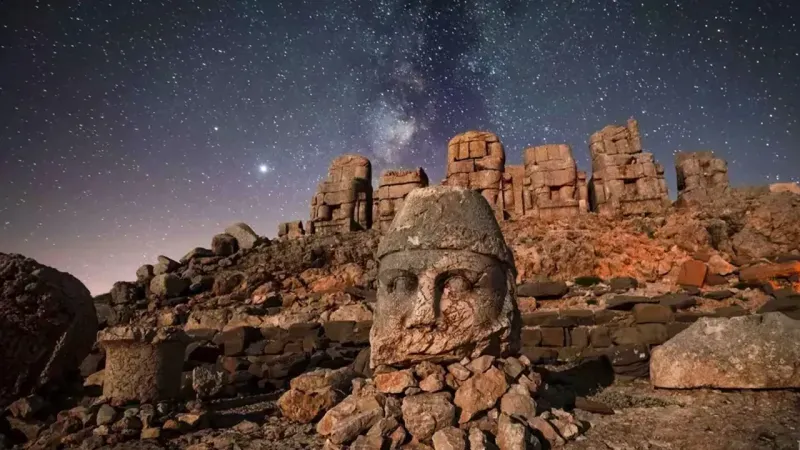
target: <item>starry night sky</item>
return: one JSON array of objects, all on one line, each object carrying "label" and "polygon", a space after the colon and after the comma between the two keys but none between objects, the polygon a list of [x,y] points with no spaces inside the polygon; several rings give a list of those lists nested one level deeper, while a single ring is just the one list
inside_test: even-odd
[{"label": "starry night sky", "polygon": [[487,129],[501,136],[510,163],[520,163],[523,147],[545,143],[570,143],[582,169],[590,169],[587,139],[592,132],[632,116],[639,120],[645,148],[666,166],[672,197],[675,193],[674,151],[712,149],[728,161],[733,185],[800,180],[800,1],[735,1],[469,0],[449,1],[401,0],[56,1],[10,0],[0,6],[0,251],[22,253],[79,277],[95,295],[109,289],[113,281],[135,279],[135,268],[164,254],[177,259],[194,246],[209,246],[212,235],[242,219],[262,235],[275,236],[277,222],[308,218],[308,203],[332,158],[347,151],[370,157],[375,175],[385,168],[424,166],[435,183],[443,178],[448,138],[467,129]]}]

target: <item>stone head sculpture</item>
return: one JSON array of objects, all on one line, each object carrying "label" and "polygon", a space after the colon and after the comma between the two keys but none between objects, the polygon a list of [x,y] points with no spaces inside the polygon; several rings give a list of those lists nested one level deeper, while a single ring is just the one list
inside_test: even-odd
[{"label": "stone head sculpture", "polygon": [[465,357],[475,357],[485,354],[498,356],[518,350],[520,327],[515,288],[516,271],[512,254],[505,242],[491,207],[478,192],[458,187],[436,186],[412,190],[379,245],[378,252],[379,265],[377,307],[370,336],[372,366],[386,365],[407,366],[426,360],[437,362],[457,361]]}]

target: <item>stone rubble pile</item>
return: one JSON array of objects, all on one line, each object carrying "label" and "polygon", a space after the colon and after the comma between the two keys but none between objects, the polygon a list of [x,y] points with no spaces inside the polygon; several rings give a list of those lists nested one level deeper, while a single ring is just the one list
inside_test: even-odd
[{"label": "stone rubble pile", "polygon": [[[543,448],[542,443],[547,442],[549,446],[559,446],[576,437],[588,427],[564,410],[552,409],[536,399],[542,388],[542,379],[525,356],[500,358],[486,355],[450,364],[420,363],[408,369],[395,369],[385,366],[377,367],[371,379],[358,378],[349,370],[312,372],[292,380],[292,388],[281,397],[279,403],[283,415],[299,422],[309,423],[318,419],[317,432],[327,438],[326,449],[344,448],[395,449],[409,443],[436,450],[453,449],[481,449],[498,448],[502,450]],[[353,393],[341,400],[342,392],[350,382]]]}]

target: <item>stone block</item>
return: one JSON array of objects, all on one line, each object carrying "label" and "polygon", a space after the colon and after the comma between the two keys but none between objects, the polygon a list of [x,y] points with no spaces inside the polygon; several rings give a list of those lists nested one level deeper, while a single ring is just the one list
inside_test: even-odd
[{"label": "stone block", "polygon": [[542,338],[542,334],[540,329],[524,328],[521,331],[521,344],[524,346],[532,347],[540,345]]},{"label": "stone block", "polygon": [[658,304],[638,304],[633,307],[633,312],[636,323],[640,324],[659,323],[667,323],[673,321],[673,313],[670,307],[665,306]]},{"label": "stone block", "polygon": [[612,346],[612,341],[608,327],[598,326],[593,328],[592,328],[589,334],[589,339],[592,347],[603,348]]},{"label": "stone block", "polygon": [[661,323],[650,323],[646,324],[636,325],[641,337],[640,343],[643,343],[649,345],[657,345],[665,342],[668,338],[668,334],[666,326]]},{"label": "stone block", "polygon": [[572,347],[583,348],[588,347],[589,343],[589,329],[585,327],[578,327],[570,330],[570,344]]},{"label": "stone block", "polygon": [[706,265],[704,262],[696,260],[688,260],[682,264],[676,283],[682,286],[689,286],[702,287],[708,270]]},{"label": "stone block", "polygon": [[542,336],[542,346],[547,347],[563,347],[565,344],[565,332],[564,328],[558,327],[544,327],[540,329]]}]

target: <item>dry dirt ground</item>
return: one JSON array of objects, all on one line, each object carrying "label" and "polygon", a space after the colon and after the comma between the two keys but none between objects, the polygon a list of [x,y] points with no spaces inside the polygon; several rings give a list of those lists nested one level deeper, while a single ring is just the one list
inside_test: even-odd
[{"label": "dry dirt ground", "polygon": [[604,403],[614,408],[616,414],[604,416],[578,411],[577,417],[590,422],[591,428],[581,437],[565,447],[571,450],[647,450],[665,449],[676,450],[742,450],[773,449],[800,450],[800,392],[788,391],[733,391],[701,390],[679,391],[653,389],[646,380],[624,383],[615,383],[590,398]]}]

